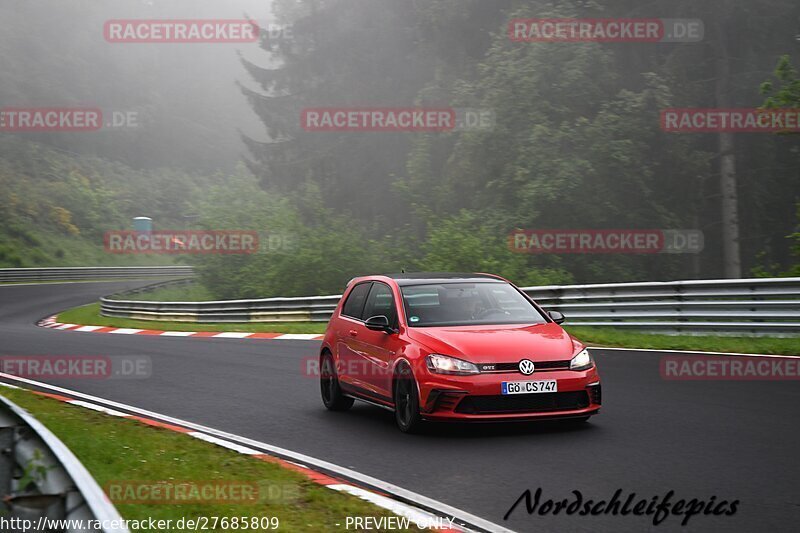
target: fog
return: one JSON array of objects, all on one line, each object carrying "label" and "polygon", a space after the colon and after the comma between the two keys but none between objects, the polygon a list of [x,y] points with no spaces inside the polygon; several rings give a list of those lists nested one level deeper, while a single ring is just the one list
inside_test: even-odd
[{"label": "fog", "polygon": [[[195,1],[51,1],[4,1],[0,7],[0,105],[4,108],[80,107],[103,110],[104,123],[100,131],[13,129],[0,132],[8,217],[24,227],[32,216],[47,234],[55,227],[80,240],[140,213],[168,221],[177,213],[204,213],[194,224],[243,227],[282,223],[307,234],[307,257],[298,251],[286,262],[287,273],[321,255],[332,270],[324,283],[312,275],[297,291],[335,290],[348,275],[364,271],[400,269],[491,270],[527,284],[786,275],[796,270],[800,156],[798,128],[680,128],[678,110],[709,110],[701,119],[718,120],[714,110],[737,109],[752,119],[762,106],[791,110],[800,106],[797,86],[800,4],[790,0],[617,2],[612,6],[586,1],[482,0],[277,0]],[[221,20],[251,17],[262,31],[258,42],[134,42],[110,38],[105,32],[110,21]],[[693,248],[601,254],[531,249],[532,235],[541,230],[649,230],[654,235],[692,235]],[[597,38],[596,27],[575,39],[541,38],[536,18],[638,20],[651,34]],[[392,111],[429,109],[454,127],[398,126]],[[43,198],[23,207],[18,198],[55,188],[54,182],[87,197]],[[10,264],[57,263],[70,255],[58,250],[13,257]],[[7,231],[14,243],[38,240]],[[239,271],[244,263],[218,262]],[[341,110],[334,125],[329,110]]]},{"label": "fog", "polygon": [[[260,51],[258,43],[108,43],[102,30],[107,19],[233,19],[252,18],[263,28],[271,24],[270,1],[244,0],[218,1],[168,0],[120,0],[111,2],[96,0],[22,2],[15,0],[0,5],[3,30],[0,34],[0,68],[3,74],[0,84],[0,101],[4,106],[83,105],[113,111],[135,111],[139,120],[136,131],[114,131],[114,144],[104,137],[110,134],[84,135],[79,150],[121,159],[135,166],[190,166],[207,169],[228,167],[240,159],[244,150],[237,131],[256,136],[263,130],[236,84],[250,82],[237,56],[238,52],[260,63],[269,63],[268,55]],[[77,141],[50,134],[39,138],[72,149]]]}]

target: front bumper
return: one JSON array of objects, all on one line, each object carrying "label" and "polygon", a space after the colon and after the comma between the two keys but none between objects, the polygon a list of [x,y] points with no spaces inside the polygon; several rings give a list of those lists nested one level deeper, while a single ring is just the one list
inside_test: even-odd
[{"label": "front bumper", "polygon": [[[419,379],[421,413],[424,419],[442,421],[506,421],[563,418],[588,416],[596,414],[601,407],[602,397],[600,379],[595,366],[585,371],[572,371],[566,370],[538,372],[526,377],[519,373],[485,373],[468,376],[452,376],[427,373]],[[509,395],[501,395],[501,381],[556,380],[559,392]]]}]

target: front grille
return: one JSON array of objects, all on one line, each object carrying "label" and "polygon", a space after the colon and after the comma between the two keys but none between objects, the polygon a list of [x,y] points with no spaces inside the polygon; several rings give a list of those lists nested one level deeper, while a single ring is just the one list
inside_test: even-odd
[{"label": "front grille", "polygon": [[[503,372],[507,373],[514,372],[519,372],[519,362],[514,362],[510,363],[483,363],[477,365],[482,372]],[[560,361],[554,361],[534,362],[535,372],[557,370],[568,370],[570,366],[570,360],[562,360]]]},{"label": "front grille", "polygon": [[587,392],[583,390],[579,391],[510,395],[477,396],[467,396],[460,402],[456,409],[456,413],[469,414],[515,413],[530,412],[540,412],[579,409],[589,407],[589,398]]}]

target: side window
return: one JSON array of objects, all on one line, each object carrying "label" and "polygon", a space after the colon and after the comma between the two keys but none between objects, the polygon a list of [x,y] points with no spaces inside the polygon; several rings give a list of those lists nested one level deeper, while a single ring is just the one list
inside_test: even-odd
[{"label": "side window", "polygon": [[362,311],[372,282],[364,282],[353,288],[348,297],[342,309],[341,314],[352,318],[361,319],[362,317]]},{"label": "side window", "polygon": [[382,283],[375,282],[372,287],[367,300],[363,315],[364,319],[380,315],[386,316],[389,320],[389,324],[394,324],[396,319],[396,309],[392,292],[389,286]]}]

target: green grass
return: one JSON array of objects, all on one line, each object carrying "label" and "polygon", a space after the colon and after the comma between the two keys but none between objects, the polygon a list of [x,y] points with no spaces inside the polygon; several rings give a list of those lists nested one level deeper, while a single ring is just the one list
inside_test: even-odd
[{"label": "green grass", "polygon": [[123,328],[150,329],[172,331],[213,331],[246,332],[256,333],[261,332],[323,334],[327,323],[300,322],[270,323],[197,323],[155,321],[105,317],[100,315],[100,303],[95,303],[75,308],[58,314],[57,320],[63,323],[117,327]]},{"label": "green grass", "polygon": [[120,299],[143,301],[168,301],[172,302],[183,301],[191,302],[200,301],[211,301],[215,300],[212,294],[202,285],[194,283],[172,286],[168,286],[145,292],[127,295]]},{"label": "green grass", "polygon": [[[101,487],[111,483],[164,480],[176,483],[188,480],[198,482],[255,482],[264,489],[259,503],[241,504],[206,502],[175,505],[161,504],[121,504],[116,506],[123,518],[130,520],[197,518],[202,517],[278,517],[281,531],[303,531],[342,530],[346,516],[394,516],[388,511],[351,496],[328,489],[309,481],[305,476],[278,465],[258,460],[170,430],[147,426],[137,422],[109,416],[33,394],[27,391],[2,388],[2,394],[31,413],[66,444],[91,473]],[[208,531],[228,531],[219,527]],[[180,531],[175,528],[161,531]]]},{"label": "green grass", "polygon": [[153,266],[186,264],[177,256],[154,254],[113,254],[105,251],[102,234],[90,237],[66,235],[60,232],[39,228],[35,224],[24,229],[25,237],[12,237],[7,234],[8,228],[0,228],[0,268],[91,266]]},{"label": "green grass", "polygon": [[800,355],[800,338],[741,337],[685,336],[657,335],[640,333],[610,328],[567,326],[565,329],[582,341],[591,344],[615,347],[708,351],[786,355]]}]

